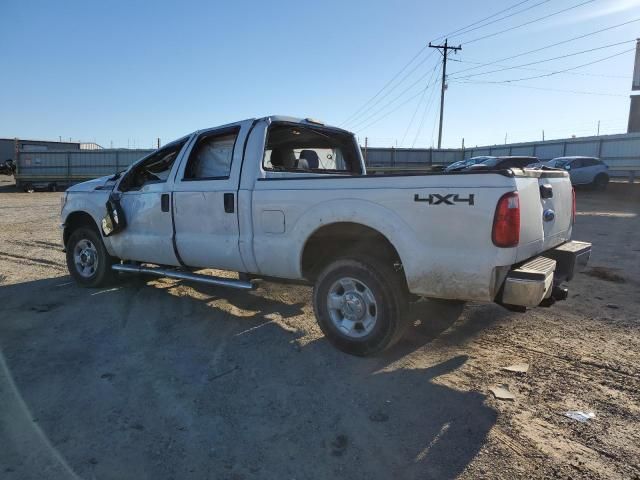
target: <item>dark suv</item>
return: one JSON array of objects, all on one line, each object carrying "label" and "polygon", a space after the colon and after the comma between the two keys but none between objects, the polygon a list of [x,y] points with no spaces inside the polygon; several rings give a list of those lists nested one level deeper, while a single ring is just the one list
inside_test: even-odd
[{"label": "dark suv", "polygon": [[524,168],[530,165],[538,162],[537,157],[529,156],[504,156],[500,157],[489,158],[466,169],[481,169],[500,170],[512,168]]}]

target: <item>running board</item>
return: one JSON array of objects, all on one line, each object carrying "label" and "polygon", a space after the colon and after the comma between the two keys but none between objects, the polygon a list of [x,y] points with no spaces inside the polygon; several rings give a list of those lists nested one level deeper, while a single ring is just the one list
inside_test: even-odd
[{"label": "running board", "polygon": [[173,270],[167,270],[159,268],[149,268],[136,265],[118,264],[113,264],[112,269],[116,271],[141,274],[147,274],[183,280],[188,280],[201,283],[244,290],[251,290],[255,288],[253,282],[226,278]]}]

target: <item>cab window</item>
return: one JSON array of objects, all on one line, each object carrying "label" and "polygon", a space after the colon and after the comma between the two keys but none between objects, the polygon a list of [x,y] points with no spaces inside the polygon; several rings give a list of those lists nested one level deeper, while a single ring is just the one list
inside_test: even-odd
[{"label": "cab window", "polygon": [[269,128],[266,147],[263,158],[263,167],[265,171],[299,173],[352,174],[360,174],[361,170],[359,157],[356,145],[351,134],[331,129],[284,123],[280,124],[276,123]]},{"label": "cab window", "polygon": [[169,176],[171,170],[181,150],[187,142],[189,137],[184,137],[183,139],[173,142],[152,154],[133,168],[122,181],[120,187],[120,191],[127,191],[138,190],[148,184],[166,182]]},{"label": "cab window", "polygon": [[202,180],[225,179],[229,178],[235,144],[239,129],[236,128],[230,131],[206,133],[200,136],[191,152],[185,169],[184,180]]}]

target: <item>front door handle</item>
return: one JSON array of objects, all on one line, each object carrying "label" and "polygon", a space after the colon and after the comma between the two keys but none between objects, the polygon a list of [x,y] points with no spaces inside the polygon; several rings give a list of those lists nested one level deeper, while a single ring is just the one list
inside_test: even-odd
[{"label": "front door handle", "polygon": [[170,197],[168,193],[163,193],[161,196],[161,208],[162,212],[169,212],[170,206]]},{"label": "front door handle", "polygon": [[224,193],[224,209],[226,213],[234,213],[234,194],[232,193]]}]

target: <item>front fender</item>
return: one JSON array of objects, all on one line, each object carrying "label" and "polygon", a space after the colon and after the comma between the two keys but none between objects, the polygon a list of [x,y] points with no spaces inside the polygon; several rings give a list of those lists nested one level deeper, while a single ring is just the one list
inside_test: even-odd
[{"label": "front fender", "polygon": [[103,236],[100,227],[102,219],[106,212],[105,206],[111,192],[107,190],[103,191],[94,191],[89,193],[79,192],[71,192],[67,193],[67,199],[61,213],[61,224],[63,229],[65,228],[71,215],[78,212],[83,212],[91,216],[102,237],[105,247],[110,255],[115,255],[109,238]]}]

